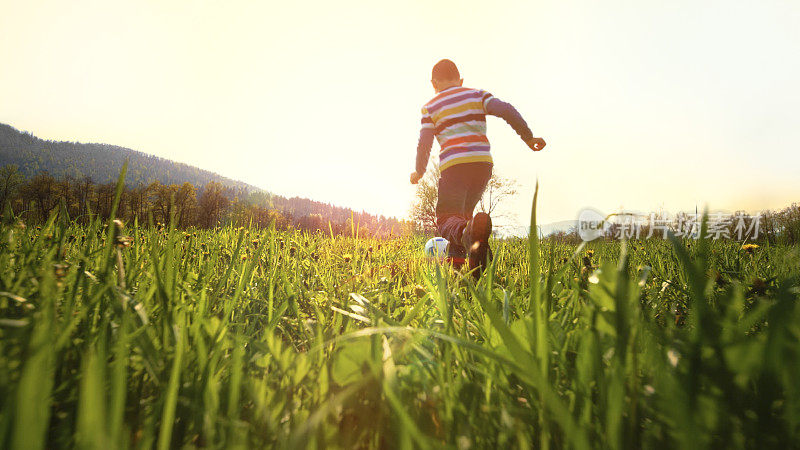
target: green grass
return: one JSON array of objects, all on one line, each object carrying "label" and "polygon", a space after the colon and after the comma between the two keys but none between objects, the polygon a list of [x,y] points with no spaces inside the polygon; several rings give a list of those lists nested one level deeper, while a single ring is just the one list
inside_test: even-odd
[{"label": "green grass", "polygon": [[[0,233],[0,448],[302,447],[337,448],[784,448],[800,446],[800,254],[796,247],[761,247],[748,254],[735,242],[690,241],[596,242],[580,247],[532,239],[495,242],[495,263],[481,279],[421,259],[422,236],[381,241],[254,229],[176,230],[99,221],[79,227],[57,211],[43,227],[25,227],[8,217]],[[134,238],[131,246],[123,246],[122,235]]]}]

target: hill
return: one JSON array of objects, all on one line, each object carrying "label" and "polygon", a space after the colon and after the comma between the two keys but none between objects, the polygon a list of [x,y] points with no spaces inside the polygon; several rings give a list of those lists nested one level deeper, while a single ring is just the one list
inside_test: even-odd
[{"label": "hill", "polygon": [[56,178],[71,177],[77,179],[88,177],[95,183],[105,183],[116,179],[125,160],[129,160],[127,180],[129,187],[158,181],[163,184],[180,184],[187,182],[199,187],[213,181],[238,191],[256,191],[256,187],[203,169],[151,155],[124,147],[106,144],[43,140],[27,132],[22,132],[9,125],[0,123],[0,167],[9,164],[16,164],[23,176],[30,177],[46,171]]},{"label": "hill", "polygon": [[[0,168],[15,164],[23,178],[30,180],[27,190],[23,184],[3,194],[19,210],[32,201],[40,204],[42,219],[50,206],[58,204],[58,195],[67,197],[68,203],[79,211],[87,200],[94,200],[93,208],[97,211],[108,209],[109,205],[103,205],[103,195],[96,193],[78,195],[76,186],[89,183],[92,192],[102,190],[101,185],[115,182],[124,163],[128,159],[126,184],[134,202],[140,196],[143,203],[135,208],[144,211],[168,204],[172,192],[178,193],[182,184],[189,183],[195,188],[188,192],[190,204],[200,202],[206,186],[215,182],[223,187],[222,194],[226,197],[224,210],[217,211],[222,216],[239,214],[226,220],[246,222],[255,216],[265,216],[267,210],[277,211],[293,225],[301,228],[328,230],[328,221],[348,229],[344,224],[350,220],[369,228],[387,230],[400,228],[401,222],[396,219],[299,197],[289,198],[273,194],[251,185],[200,168],[115,145],[44,140],[6,124],[0,124]],[[46,179],[35,182],[33,177],[49,174],[50,182]],[[53,187],[56,180],[63,180],[60,187]],[[5,200],[0,198],[0,208]]]}]

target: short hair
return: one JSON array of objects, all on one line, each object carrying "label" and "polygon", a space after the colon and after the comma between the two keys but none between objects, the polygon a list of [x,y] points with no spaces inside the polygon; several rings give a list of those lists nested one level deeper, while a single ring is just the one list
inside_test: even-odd
[{"label": "short hair", "polygon": [[432,73],[432,80],[456,80],[460,79],[460,74],[454,62],[448,59],[442,59],[433,66]]}]

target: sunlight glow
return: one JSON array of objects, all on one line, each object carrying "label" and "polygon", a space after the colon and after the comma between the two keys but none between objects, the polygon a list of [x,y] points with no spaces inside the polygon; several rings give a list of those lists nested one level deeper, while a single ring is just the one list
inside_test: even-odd
[{"label": "sunlight glow", "polygon": [[430,67],[441,57],[457,62],[467,86],[484,89],[515,106],[549,146],[543,153],[532,154],[505,123],[492,117],[488,127],[497,171],[520,181],[522,195],[505,206],[526,221],[536,177],[540,182],[540,222],[572,219],[582,207],[687,210],[698,204],[732,210],[778,208],[797,200],[800,193],[797,112],[800,106],[799,3],[786,1],[697,2],[683,0],[667,2],[492,2],[340,2],[169,1],[147,2],[55,1],[5,2],[0,8],[0,121],[47,139],[111,143],[191,164],[289,196],[301,196],[386,215],[406,216],[415,190],[407,181],[414,162],[420,107],[434,94],[429,82]]}]

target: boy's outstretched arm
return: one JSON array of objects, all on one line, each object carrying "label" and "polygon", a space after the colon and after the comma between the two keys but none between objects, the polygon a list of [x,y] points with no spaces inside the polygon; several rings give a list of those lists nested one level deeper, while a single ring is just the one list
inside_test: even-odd
[{"label": "boy's outstretched arm", "polygon": [[411,184],[416,184],[422,177],[426,170],[434,138],[434,131],[433,124],[428,116],[427,121],[425,112],[423,111],[422,127],[421,127],[417,150],[415,170],[410,177]]},{"label": "boy's outstretched arm", "polygon": [[502,101],[496,98],[492,97],[488,102],[485,107],[487,114],[493,115],[501,118],[508,123],[529,147],[534,151],[540,151],[545,147],[546,143],[543,138],[534,137],[530,129],[525,121],[516,109],[510,104]]}]

